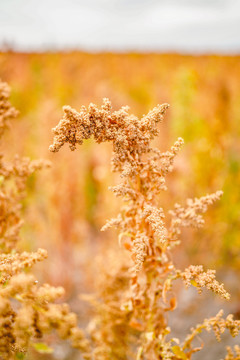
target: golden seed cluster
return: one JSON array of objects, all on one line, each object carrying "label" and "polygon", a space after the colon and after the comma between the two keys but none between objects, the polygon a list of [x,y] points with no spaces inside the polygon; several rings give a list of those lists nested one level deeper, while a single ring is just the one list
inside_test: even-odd
[{"label": "golden seed cluster", "polygon": [[[209,206],[221,197],[222,191],[193,200],[187,200],[186,207],[176,204],[173,210],[165,211],[161,207],[159,194],[167,189],[165,177],[173,168],[174,160],[184,142],[180,137],[168,151],[164,152],[151,147],[151,142],[159,133],[158,126],[168,108],[167,104],[159,105],[140,119],[129,113],[129,107],[123,107],[117,111],[113,111],[109,100],[104,98],[102,107],[91,104],[87,107],[83,106],[77,111],[68,106],[63,108],[64,113],[63,118],[53,130],[54,138],[50,151],[57,152],[67,142],[74,151],[77,145],[81,145],[85,139],[94,138],[97,143],[111,141],[113,146],[112,170],[120,174],[121,182],[109,189],[124,200],[120,213],[104,225],[102,231],[116,225],[119,232],[119,244],[131,253],[132,264],[122,251],[107,258],[104,254],[102,270],[98,272],[99,286],[98,293],[90,300],[96,310],[97,316],[90,322],[94,360],[144,359],[148,360],[159,359],[167,360],[184,359],[191,359],[193,353],[201,349],[194,346],[194,340],[202,329],[213,330],[218,340],[227,328],[232,336],[236,336],[239,330],[239,321],[234,320],[230,314],[225,320],[222,312],[195,327],[182,343],[177,339],[169,339],[171,330],[168,326],[167,312],[175,310],[178,302],[172,288],[172,282],[180,277],[188,288],[191,284],[201,292],[204,287],[225,299],[231,297],[215,277],[215,271],[211,270],[204,271],[202,266],[191,266],[183,271],[176,269],[172,261],[171,249],[180,243],[181,227],[200,227],[204,224],[203,215]],[[136,348],[138,343],[137,353],[132,354],[132,349]]]}]

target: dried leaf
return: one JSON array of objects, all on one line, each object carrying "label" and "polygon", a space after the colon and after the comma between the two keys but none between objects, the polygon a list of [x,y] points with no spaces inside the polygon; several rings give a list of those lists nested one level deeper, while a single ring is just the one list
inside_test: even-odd
[{"label": "dried leaf", "polygon": [[45,354],[49,354],[53,353],[53,349],[49,347],[49,346],[44,343],[32,343],[32,345],[38,353]]},{"label": "dried leaf", "polygon": [[176,346],[172,346],[172,348],[171,348],[173,352],[177,357],[178,359],[187,360],[187,356],[178,345],[174,345]]}]

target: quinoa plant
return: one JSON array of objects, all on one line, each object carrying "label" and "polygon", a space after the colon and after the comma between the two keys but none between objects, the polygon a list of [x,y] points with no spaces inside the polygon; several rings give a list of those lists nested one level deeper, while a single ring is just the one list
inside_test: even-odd
[{"label": "quinoa plant", "polygon": [[[61,339],[69,339],[73,347],[80,348],[86,360],[88,357],[88,343],[81,329],[77,327],[77,316],[72,312],[67,304],[54,302],[64,294],[64,289],[60,287],[54,287],[48,284],[39,285],[37,280],[30,271],[34,264],[47,258],[47,250],[39,249],[35,252],[21,252],[18,247],[18,242],[20,238],[20,230],[23,223],[21,216],[21,202],[25,195],[28,177],[37,170],[49,165],[47,161],[39,160],[32,161],[27,158],[21,158],[17,156],[10,162],[6,161],[1,153],[0,158],[0,360],[19,359],[23,360],[31,348],[41,353],[49,353],[53,351],[45,342],[44,335],[56,331]],[[10,122],[17,116],[17,112],[9,101],[10,90],[7,84],[0,81],[0,137],[2,137]]]},{"label": "quinoa plant", "polygon": [[[180,244],[182,228],[187,227],[200,228],[204,223],[203,215],[209,206],[221,197],[221,191],[195,199],[188,199],[185,205],[176,204],[173,210],[166,211],[161,206],[161,193],[167,190],[165,178],[168,173],[172,171],[175,158],[183,144],[183,140],[179,138],[169,151],[163,152],[151,146],[152,141],[159,133],[158,126],[168,108],[167,104],[159,105],[141,118],[131,115],[127,106],[117,111],[112,111],[111,102],[105,98],[100,109],[92,103],[88,108],[82,106],[79,112],[65,105],[63,118],[53,130],[54,140],[49,150],[57,153],[65,143],[69,143],[70,149],[75,150],[77,145],[81,145],[83,141],[92,137],[98,143],[113,142],[112,171],[120,174],[121,182],[111,188],[115,195],[124,199],[119,215],[108,221],[102,230],[115,226],[119,229],[119,242],[132,256],[110,253],[107,260],[107,254],[104,255],[105,268],[95,276],[100,278],[98,292],[91,301],[95,308],[95,317],[91,320],[88,328],[91,345],[91,357],[95,360],[155,360],[184,360],[191,359],[194,353],[201,350],[201,346],[196,346],[195,340],[203,330],[214,332],[218,342],[227,329],[233,337],[238,335],[240,328],[240,320],[234,320],[232,314],[224,318],[222,310],[215,315],[192,328],[183,342],[173,337],[168,322],[168,311],[174,311],[177,306],[177,297],[172,288],[175,280],[181,279],[186,287],[195,286],[199,292],[206,288],[224,299],[229,300],[230,296],[223,286],[216,279],[214,270],[204,270],[203,266],[191,265],[184,270],[177,269],[173,260],[172,250]],[[240,348],[235,346],[235,353],[228,347],[225,360],[239,359]]]}]

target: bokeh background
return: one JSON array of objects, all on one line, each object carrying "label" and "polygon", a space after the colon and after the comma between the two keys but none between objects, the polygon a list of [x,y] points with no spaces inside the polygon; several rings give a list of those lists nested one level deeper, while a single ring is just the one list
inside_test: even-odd
[{"label": "bokeh background", "polygon": [[[24,201],[24,224],[21,248],[31,250],[44,246],[49,252],[49,260],[35,268],[41,280],[66,287],[67,292],[66,299],[79,314],[81,324],[87,323],[89,308],[79,297],[80,293],[94,292],[98,256],[117,246],[116,233],[101,233],[100,230],[106,219],[116,214],[119,204],[107,187],[118,181],[110,171],[111,146],[104,144],[100,146],[88,141],[76,152],[72,153],[66,146],[60,154],[50,154],[48,148],[52,140],[51,128],[57,124],[62,115],[61,106],[68,104],[78,109],[83,104],[93,102],[100,105],[103,97],[109,97],[115,109],[127,104],[131,107],[132,112],[140,116],[159,103],[168,102],[171,106],[163,124],[157,146],[164,151],[180,136],[184,138],[185,145],[176,162],[174,172],[168,176],[168,192],[162,196],[162,205],[169,209],[177,202],[183,203],[187,197],[201,196],[222,188],[224,194],[220,202],[210,209],[205,216],[206,226],[200,231],[184,231],[182,244],[175,254],[175,260],[182,269],[191,263],[217,268],[219,278],[226,283],[226,287],[232,294],[232,303],[228,305],[203,295],[200,301],[196,302],[195,293],[182,293],[182,307],[175,322],[176,335],[222,307],[240,316],[240,230],[239,226],[240,200],[240,0],[178,0],[173,1],[97,0],[82,1],[72,0],[24,0],[0,0],[0,78],[9,83],[12,89],[11,101],[20,111],[20,116],[12,125],[1,145],[1,152],[11,159],[15,153],[32,158],[46,158],[52,160],[52,168],[29,178],[28,195]],[[79,359],[77,354],[59,344],[54,354],[40,357],[50,359]],[[224,346],[216,348],[211,344],[212,352],[200,355],[207,359],[219,359]]]}]

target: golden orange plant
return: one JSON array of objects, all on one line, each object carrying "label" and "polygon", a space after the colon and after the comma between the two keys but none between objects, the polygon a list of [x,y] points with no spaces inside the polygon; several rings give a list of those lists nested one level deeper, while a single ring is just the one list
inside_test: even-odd
[{"label": "golden orange plant", "polygon": [[[0,161],[0,358],[4,360],[15,359],[23,359],[31,348],[41,353],[51,353],[52,349],[44,342],[41,342],[45,335],[55,330],[61,339],[69,339],[74,347],[81,349],[83,353],[88,351],[88,343],[83,334],[82,330],[78,328],[76,315],[72,312],[67,304],[54,302],[64,294],[64,289],[60,287],[54,287],[47,284],[39,285],[35,277],[28,270],[37,262],[47,258],[47,251],[41,248],[32,253],[19,251],[18,244],[20,237],[20,230],[23,222],[21,218],[21,201],[25,195],[27,178],[36,170],[49,165],[47,162],[41,160],[31,161],[26,158],[22,159],[16,156],[12,162],[6,162],[1,154]],[[7,84],[0,81],[0,136],[2,136],[10,121],[17,116],[17,112],[11,105],[9,101],[9,94],[10,90]]]},{"label": "golden orange plant", "polygon": [[[54,140],[49,150],[56,153],[65,143],[69,144],[71,150],[75,150],[77,145],[81,145],[83,141],[92,137],[98,143],[113,142],[112,170],[120,174],[121,182],[111,188],[117,197],[121,197],[124,202],[118,216],[109,220],[102,230],[115,226],[119,229],[119,242],[132,256],[111,253],[107,261],[107,254],[103,255],[105,266],[95,277],[99,277],[99,290],[95,298],[90,298],[97,315],[91,320],[88,328],[92,345],[91,355],[94,360],[120,360],[124,359],[149,360],[157,359],[170,360],[191,359],[194,353],[201,350],[201,346],[196,346],[195,340],[203,330],[213,331],[218,341],[227,328],[233,337],[238,335],[240,328],[240,322],[229,315],[224,319],[222,311],[193,328],[182,342],[171,335],[171,330],[168,324],[168,311],[174,311],[177,306],[177,297],[173,290],[174,280],[181,279],[186,287],[195,286],[200,294],[203,288],[210,290],[224,299],[229,300],[230,296],[223,286],[216,279],[214,270],[204,270],[202,266],[191,265],[184,270],[177,269],[172,259],[172,251],[180,242],[180,237],[183,227],[201,227],[204,223],[203,215],[209,206],[221,197],[221,191],[192,200],[188,199],[185,206],[176,204],[173,210],[165,211],[161,207],[161,193],[167,190],[165,176],[172,171],[174,160],[184,142],[180,137],[169,151],[164,152],[152,147],[151,142],[159,133],[158,127],[169,105],[158,105],[146,115],[139,118],[129,113],[129,107],[123,107],[117,111],[112,111],[109,99],[104,99],[101,108],[91,103],[88,108],[83,105],[79,111],[65,105],[63,118],[53,130]],[[237,356],[229,349],[225,359],[238,359],[239,347],[235,348]]]}]

